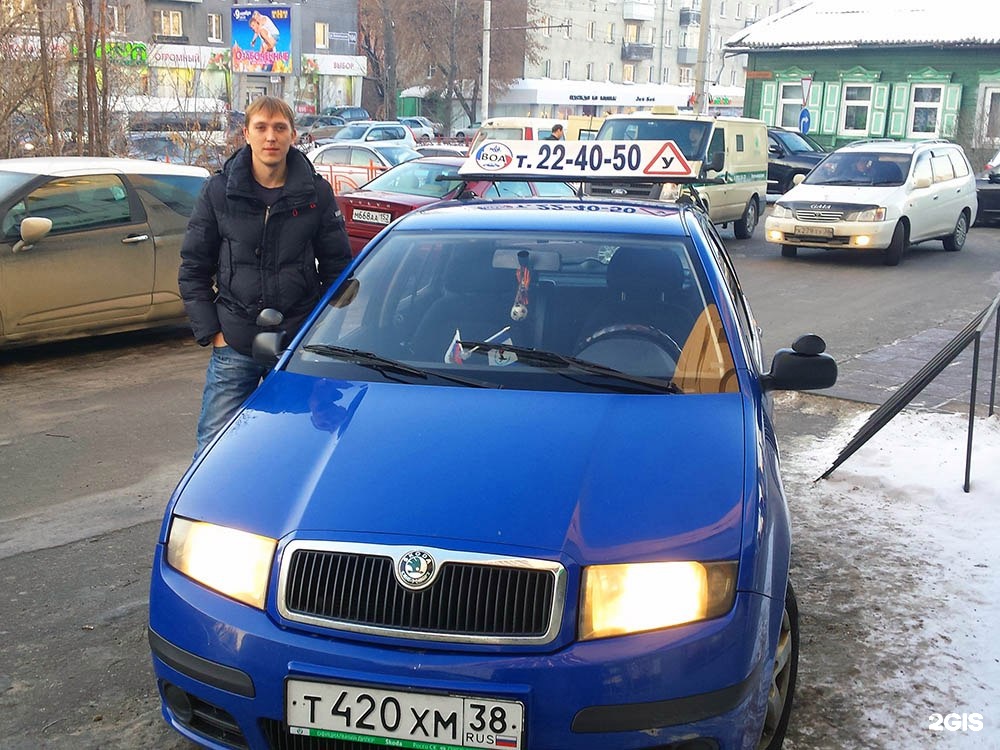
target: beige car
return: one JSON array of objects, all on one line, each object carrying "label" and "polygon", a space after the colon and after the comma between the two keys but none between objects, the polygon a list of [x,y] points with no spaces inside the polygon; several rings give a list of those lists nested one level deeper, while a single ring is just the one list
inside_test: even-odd
[{"label": "beige car", "polygon": [[144,160],[82,157],[38,157],[0,161],[0,348],[184,322],[186,318],[177,283],[181,241],[198,193],[209,174],[204,168]]}]

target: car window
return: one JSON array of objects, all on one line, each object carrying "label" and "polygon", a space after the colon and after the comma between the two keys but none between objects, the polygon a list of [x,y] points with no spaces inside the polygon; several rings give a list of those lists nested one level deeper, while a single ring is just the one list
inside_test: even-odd
[{"label": "car window", "polygon": [[947,154],[952,164],[955,176],[958,177],[965,177],[969,175],[971,171],[966,159],[962,153],[956,149],[948,149]]},{"label": "car window", "polygon": [[401,145],[379,145],[374,147],[375,151],[382,156],[385,161],[392,165],[397,165],[415,158],[419,158],[422,154],[408,146],[400,144]]},{"label": "car window", "polygon": [[378,176],[364,186],[366,190],[380,190],[440,198],[459,187],[461,180],[437,180],[440,175],[456,173],[456,166],[410,161],[398,166]]},{"label": "car window", "polygon": [[516,181],[504,181],[495,183],[498,196],[504,198],[518,198],[531,197],[532,193],[530,185],[526,182]]},{"label": "car window", "polygon": [[351,148],[350,164],[353,166],[360,166],[367,167],[373,164],[383,167],[383,161],[376,153],[368,149],[362,148]]},{"label": "car window", "polygon": [[117,175],[89,175],[84,176],[55,178],[34,190],[24,199],[9,210],[2,223],[5,234],[18,234],[21,220],[27,217],[45,217],[53,221],[52,233],[90,229],[105,226],[131,222],[131,210],[126,188]]},{"label": "car window", "polygon": [[323,165],[342,165],[350,163],[350,148],[336,147],[325,149],[318,153],[315,158],[315,163]]},{"label": "car window", "polygon": [[559,182],[535,182],[534,186],[536,194],[543,197],[559,197],[572,196],[576,195],[576,191],[570,184]]},{"label": "car window", "polygon": [[[353,277],[322,311],[301,344],[324,344],[357,349],[422,367],[517,389],[540,390],[603,391],[622,387],[621,381],[512,358],[461,347],[458,341],[502,342],[581,359],[640,376],[660,379],[689,394],[737,392],[739,386],[720,310],[691,241],[680,237],[534,231],[499,231],[488,236],[459,230],[391,232],[354,270]],[[289,367],[294,371],[336,378],[370,380],[392,379],[399,376],[297,348]],[[526,276],[518,272],[522,262],[532,270]]]},{"label": "car window", "polygon": [[946,153],[934,153],[931,158],[931,165],[935,182],[942,182],[954,179],[955,175],[954,168],[951,161]]},{"label": "car window", "polygon": [[193,210],[195,202],[206,180],[200,176],[156,174],[131,174],[127,178],[145,200],[147,194],[167,206],[175,212],[184,216],[190,216]]},{"label": "car window", "polygon": [[717,154],[725,155],[725,132],[723,128],[717,128],[712,135],[708,150],[707,159],[709,162]]}]

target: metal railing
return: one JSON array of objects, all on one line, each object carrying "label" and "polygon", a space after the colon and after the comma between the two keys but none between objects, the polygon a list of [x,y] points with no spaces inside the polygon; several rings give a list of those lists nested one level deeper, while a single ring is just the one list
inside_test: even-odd
[{"label": "metal railing", "polygon": [[992,372],[988,415],[992,416],[995,410],[996,398],[998,351],[1000,340],[1000,317],[997,313],[1000,302],[999,294],[989,306],[975,316],[971,322],[894,394],[875,411],[841,451],[833,463],[819,478],[826,479],[842,464],[882,428],[972,343],[974,344],[965,471],[963,490],[968,493],[970,489],[971,463],[982,335],[991,319],[995,320],[993,343]]}]

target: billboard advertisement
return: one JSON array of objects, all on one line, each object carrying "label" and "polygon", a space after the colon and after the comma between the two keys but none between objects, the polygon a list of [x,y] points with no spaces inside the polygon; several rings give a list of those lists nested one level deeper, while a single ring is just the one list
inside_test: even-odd
[{"label": "billboard advertisement", "polygon": [[270,5],[262,6],[236,6],[232,8],[232,47],[231,64],[233,72],[288,74],[292,72],[290,6]]}]

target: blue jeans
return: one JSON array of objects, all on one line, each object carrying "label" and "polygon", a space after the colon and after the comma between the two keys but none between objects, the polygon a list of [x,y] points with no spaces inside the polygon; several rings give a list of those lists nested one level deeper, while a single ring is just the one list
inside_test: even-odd
[{"label": "blue jeans", "polygon": [[227,346],[214,347],[207,369],[201,411],[198,422],[196,456],[202,452],[207,445],[228,422],[257,387],[269,368]]}]

